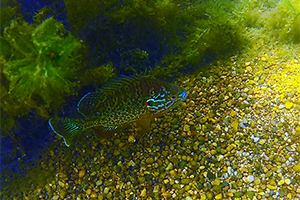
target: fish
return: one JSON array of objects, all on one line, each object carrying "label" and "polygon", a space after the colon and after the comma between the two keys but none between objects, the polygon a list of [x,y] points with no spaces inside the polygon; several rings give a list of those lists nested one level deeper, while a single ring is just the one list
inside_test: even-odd
[{"label": "fish", "polygon": [[150,131],[150,126],[151,122],[154,118],[162,115],[169,110],[175,107],[187,97],[186,90],[182,87],[178,86],[174,84],[162,81],[149,77],[120,77],[106,84],[97,91],[88,93],[78,102],[77,107],[78,112],[83,116],[79,118],[52,118],[49,120],[49,124],[52,130],[59,136],[63,138],[64,142],[68,147],[74,143],[75,139],[81,134],[93,128],[98,131],[99,136],[109,135],[112,133],[116,133],[124,127],[135,122],[140,126],[141,132],[145,132]]}]

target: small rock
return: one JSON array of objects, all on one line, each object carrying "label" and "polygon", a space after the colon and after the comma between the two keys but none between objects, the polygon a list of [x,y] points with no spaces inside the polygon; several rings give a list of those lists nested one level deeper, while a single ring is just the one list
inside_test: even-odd
[{"label": "small rock", "polygon": [[150,157],[146,159],[146,163],[148,164],[152,164],[154,161],[153,157]]},{"label": "small rock", "polygon": [[67,194],[66,190],[61,190],[59,194],[60,198],[63,199],[64,199]]},{"label": "small rock", "polygon": [[212,185],[215,186],[216,186],[220,185],[220,181],[221,183],[220,179],[217,178],[216,180],[212,181]]},{"label": "small rock", "polygon": [[169,164],[166,169],[167,171],[173,169],[173,167],[172,163],[169,163]]},{"label": "small rock", "polygon": [[96,192],[92,192],[91,197],[92,198],[97,198],[98,196]]},{"label": "small rock", "polygon": [[278,183],[279,186],[284,184],[284,182],[285,182],[282,178]]},{"label": "small rock", "polygon": [[190,130],[190,126],[188,125],[184,125],[184,130],[185,132],[189,132]]},{"label": "small rock", "polygon": [[293,169],[294,171],[299,172],[300,172],[300,163],[296,165],[293,167]]},{"label": "small rock", "polygon": [[83,169],[79,171],[79,178],[81,178],[85,175],[86,171],[87,170]]},{"label": "small rock", "polygon": [[64,188],[65,184],[61,181],[58,182],[61,187]]},{"label": "small rock", "polygon": [[101,185],[103,182],[102,180],[98,180],[96,183],[97,186]]},{"label": "small rock", "polygon": [[216,194],[215,199],[217,199],[218,200],[223,198],[221,193],[217,195]]},{"label": "small rock", "polygon": [[141,192],[140,196],[142,197],[146,196],[146,189],[144,188]]},{"label": "small rock", "polygon": [[267,185],[267,187],[271,190],[276,190],[276,186],[272,185]]},{"label": "small rock", "polygon": [[89,195],[93,192],[91,191],[93,190],[89,189],[85,192]]},{"label": "small rock", "polygon": [[253,175],[249,175],[247,178],[248,183],[249,182],[253,182],[254,180],[254,176]]},{"label": "small rock", "polygon": [[258,185],[260,184],[260,181],[257,177],[254,181],[255,184]]},{"label": "small rock", "polygon": [[237,114],[237,112],[235,111],[231,111],[229,115],[232,117],[235,117]]},{"label": "small rock", "polygon": [[285,108],[289,110],[290,109],[293,107],[293,103],[289,102],[286,102],[285,104]]},{"label": "small rock", "polygon": [[175,176],[176,174],[175,170],[171,170],[170,173],[171,176]]}]

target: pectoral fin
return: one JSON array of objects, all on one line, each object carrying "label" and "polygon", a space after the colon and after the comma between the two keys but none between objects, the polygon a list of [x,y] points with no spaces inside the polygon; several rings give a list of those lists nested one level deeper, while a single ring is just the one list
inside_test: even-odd
[{"label": "pectoral fin", "polygon": [[150,126],[151,124],[152,119],[150,118],[145,118],[141,119],[136,122],[137,126],[137,134],[138,132],[137,136],[140,137],[141,137],[146,133],[150,132],[151,128]]},{"label": "pectoral fin", "polygon": [[117,129],[111,130],[106,129],[102,127],[98,126],[99,127],[94,127],[92,128],[96,136],[99,140],[105,139],[110,137],[113,136]]}]

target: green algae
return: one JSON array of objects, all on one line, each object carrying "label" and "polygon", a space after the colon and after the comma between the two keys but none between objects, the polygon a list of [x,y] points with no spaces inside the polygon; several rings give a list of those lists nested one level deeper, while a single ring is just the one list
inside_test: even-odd
[{"label": "green algae", "polygon": [[[39,24],[30,24],[18,18],[11,21],[9,26],[5,28],[1,41],[0,73],[1,79],[1,110],[11,117],[18,115],[26,115],[30,109],[36,109],[40,116],[48,118],[48,113],[51,105],[58,109],[64,101],[64,94],[70,95],[74,93],[74,89],[79,84],[73,81],[77,78],[76,72],[82,67],[78,63],[80,59],[80,50],[84,48],[84,44],[65,30],[63,24],[57,21],[52,17]],[[12,127],[11,123],[7,124],[1,122],[1,127],[3,126],[4,130],[8,130]]]},{"label": "green algae", "polygon": [[[179,69],[184,69],[189,65],[199,65],[208,55],[216,57],[225,57],[230,53],[243,47],[245,39],[242,37],[243,29],[237,15],[238,3],[234,1],[223,1],[219,0],[215,1],[204,1],[196,3],[192,1],[147,1],[143,0],[135,1],[131,0],[123,1],[82,1],[65,0],[69,20],[72,28],[76,34],[85,29],[99,19],[105,19],[99,27],[94,27],[96,32],[108,34],[101,34],[103,44],[107,43],[107,50],[118,48],[118,42],[114,42],[115,32],[113,26],[129,26],[134,24],[134,38],[125,38],[130,44],[134,44],[143,39],[148,39],[143,34],[139,34],[141,30],[147,28],[160,35],[160,41],[157,41],[162,45],[169,44],[168,47],[169,54],[163,55],[162,61],[157,63],[156,67],[148,72],[155,77],[164,76],[172,76],[178,73]],[[140,60],[136,60],[136,65],[141,64],[151,56],[147,51]],[[140,56],[139,51],[138,54],[133,54],[132,57]],[[124,64],[123,68],[128,67]]]},{"label": "green algae", "polygon": [[264,34],[267,35],[269,40],[272,39],[272,42],[276,41],[278,42],[290,44],[298,44],[300,41],[300,6],[299,1],[295,0],[284,0],[280,1],[276,0],[269,0],[267,1],[242,1],[241,4],[242,10],[241,14],[243,25],[247,27],[256,28],[262,29]]},{"label": "green algae", "polygon": [[85,70],[83,74],[79,77],[79,81],[81,84],[82,85],[91,85],[96,88],[99,88],[109,80],[117,77],[117,73],[112,63],[110,61],[110,63],[102,65],[98,67],[95,67],[91,69]]}]

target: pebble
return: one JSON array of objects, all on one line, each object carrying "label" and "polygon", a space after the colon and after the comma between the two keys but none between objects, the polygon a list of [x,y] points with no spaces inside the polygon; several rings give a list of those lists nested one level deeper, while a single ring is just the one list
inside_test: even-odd
[{"label": "pebble", "polygon": [[172,163],[169,163],[166,169],[168,171],[172,169],[173,169],[173,167]]},{"label": "pebble", "polygon": [[299,172],[300,172],[300,163],[296,165],[293,167],[293,169],[294,171]]},{"label": "pebble", "polygon": [[272,185],[267,185],[268,188],[272,190],[276,190],[276,186]]},{"label": "pebble", "polygon": [[89,189],[85,192],[89,195],[93,192],[91,191],[93,190]]},{"label": "pebble", "polygon": [[175,170],[171,170],[170,173],[171,176],[175,176],[176,174]]},{"label": "pebble", "polygon": [[247,178],[247,181],[251,183],[251,181],[252,183],[255,179],[253,175],[249,175]]},{"label": "pebble", "polygon": [[154,161],[153,157],[148,157],[146,160],[147,165],[148,164],[152,164]]},{"label": "pebble", "polygon": [[217,194],[215,198],[216,199],[218,200],[223,198],[222,194]]},{"label": "pebble", "polygon": [[83,169],[79,171],[79,178],[81,178],[85,175],[86,171],[87,170]]},{"label": "pebble", "polygon": [[257,178],[254,180],[254,182],[257,186],[258,185],[262,182]]},{"label": "pebble", "polygon": [[188,125],[184,125],[184,131],[186,132],[190,132],[190,126]]},{"label": "pebble", "polygon": [[143,197],[145,197],[147,193],[146,189],[144,188],[141,192],[140,196]]},{"label": "pebble", "polygon": [[216,186],[220,185],[220,181],[221,183],[220,179],[215,179],[217,180],[212,181],[212,185],[215,186]]},{"label": "pebble", "polygon": [[98,196],[99,195],[95,192],[92,192],[91,197],[92,198],[97,198]]},{"label": "pebble", "polygon": [[293,108],[293,106],[294,104],[290,102],[286,102],[285,104],[285,108],[289,110],[289,109]]},{"label": "pebble", "polygon": [[98,180],[96,183],[97,186],[102,185],[103,181],[102,180]]},{"label": "pebble", "polygon": [[284,184],[284,182],[285,182],[282,178],[278,183],[279,186]]}]

